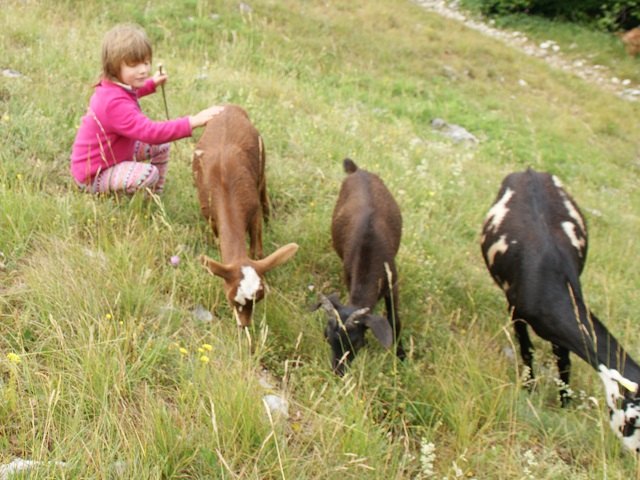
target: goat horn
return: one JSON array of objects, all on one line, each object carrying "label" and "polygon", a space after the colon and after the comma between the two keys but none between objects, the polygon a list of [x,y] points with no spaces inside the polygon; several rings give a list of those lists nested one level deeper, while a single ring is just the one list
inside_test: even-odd
[{"label": "goat horn", "polygon": [[346,324],[350,324],[348,323],[353,322],[356,320],[360,317],[363,316],[369,312],[369,308],[365,307],[354,312],[348,317],[345,323]]},{"label": "goat horn", "polygon": [[318,294],[320,301],[321,305],[325,311],[329,314],[331,320],[333,320],[338,323],[343,330],[346,330],[344,323],[343,323],[339,314],[329,299],[321,293]]}]

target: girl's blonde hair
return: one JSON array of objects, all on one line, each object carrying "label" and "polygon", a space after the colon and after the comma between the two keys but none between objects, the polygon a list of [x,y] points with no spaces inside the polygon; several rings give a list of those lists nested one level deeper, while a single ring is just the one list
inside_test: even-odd
[{"label": "girl's blonde hair", "polygon": [[143,29],[135,25],[122,24],[116,26],[106,33],[102,45],[102,70],[101,77],[113,81],[119,81],[118,75],[119,75],[122,61],[131,66],[147,61],[151,62],[152,58],[152,49],[151,44],[146,34]]}]

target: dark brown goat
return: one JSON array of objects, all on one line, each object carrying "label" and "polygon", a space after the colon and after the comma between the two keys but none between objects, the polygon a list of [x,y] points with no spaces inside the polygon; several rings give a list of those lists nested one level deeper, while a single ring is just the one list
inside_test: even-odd
[{"label": "dark brown goat", "polygon": [[[563,388],[560,393],[563,406],[567,404],[569,397],[570,352],[575,353],[598,372],[605,386],[607,404],[610,409],[610,426],[630,450],[637,452],[640,448],[640,399],[637,395],[640,381],[640,368],[601,322],[586,306],[579,278],[585,264],[587,252],[587,231],[585,221],[577,205],[554,175],[528,171],[509,174],[504,180],[497,197],[485,220],[482,231],[482,252],[487,266],[494,280],[505,292],[512,314],[516,336],[520,344],[521,355],[533,378],[532,365],[533,346],[528,333],[528,325],[542,338],[552,343]],[[624,398],[619,392],[619,384],[626,388]]]},{"label": "dark brown goat", "polygon": [[[349,363],[364,344],[365,332],[369,327],[384,347],[390,348],[397,339],[397,356],[404,360],[405,354],[400,339],[400,322],[397,315],[398,307],[398,290],[395,258],[400,245],[402,225],[401,212],[393,196],[378,176],[361,169],[347,157],[343,162],[344,170],[348,174],[342,184],[337,202],[333,212],[331,230],[333,247],[343,262],[344,280],[350,295],[347,305],[341,304],[336,293],[321,299],[321,304],[328,314],[325,336],[332,349],[332,367],[339,374],[343,374],[345,362]],[[385,299],[387,317],[371,314],[381,297]]]},{"label": "dark brown goat", "polygon": [[[192,167],[202,213],[211,227],[214,235],[219,238],[221,263],[203,255],[199,258],[211,274],[222,277],[226,296],[234,311],[238,325],[250,326],[254,304],[264,297],[263,279],[265,273],[290,259],[297,251],[298,245],[294,243],[286,244],[264,259],[262,239],[262,220],[268,218],[269,206],[266,187],[264,146],[260,135],[243,109],[235,105],[226,105],[222,113],[214,117],[207,123],[194,151]],[[246,246],[247,232],[249,236],[251,258],[247,255]]]}]

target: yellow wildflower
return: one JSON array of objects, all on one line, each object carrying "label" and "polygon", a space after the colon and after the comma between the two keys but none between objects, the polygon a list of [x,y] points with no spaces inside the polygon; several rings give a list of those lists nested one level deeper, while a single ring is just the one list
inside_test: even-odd
[{"label": "yellow wildflower", "polygon": [[200,361],[205,364],[209,362],[209,357],[205,355],[203,355],[200,357]]},{"label": "yellow wildflower", "polygon": [[207,351],[211,351],[212,350],[212,346],[209,344],[204,344],[203,343],[202,348]]},{"label": "yellow wildflower", "polygon": [[20,357],[16,354],[12,352],[11,352],[7,354],[7,357],[11,363],[20,363],[21,361]]},{"label": "yellow wildflower", "polygon": [[105,317],[108,321],[109,320],[112,318],[112,315],[109,313],[107,313]]},{"label": "yellow wildflower", "polygon": [[188,350],[182,347],[179,350],[180,353],[184,355],[188,354]]}]

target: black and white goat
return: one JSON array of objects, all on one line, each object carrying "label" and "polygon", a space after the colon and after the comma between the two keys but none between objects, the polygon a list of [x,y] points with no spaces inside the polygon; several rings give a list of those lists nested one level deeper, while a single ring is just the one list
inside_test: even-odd
[{"label": "black and white goat", "polygon": [[[344,365],[352,360],[365,342],[365,332],[369,328],[385,348],[390,348],[397,339],[397,356],[404,360],[405,354],[400,339],[400,322],[397,315],[398,307],[398,290],[395,257],[401,243],[402,217],[398,204],[381,179],[376,175],[361,169],[347,157],[343,162],[344,171],[348,174],[342,184],[332,218],[331,230],[333,247],[343,262],[344,280],[350,295],[347,304],[343,306],[336,293],[326,297],[320,295],[321,305],[327,312],[328,319],[324,334],[332,350],[332,365],[337,374],[344,374]],[[371,313],[382,296],[385,300],[387,317]]]},{"label": "black and white goat", "polygon": [[[522,358],[533,378],[532,361],[532,345],[527,328],[528,324],[542,338],[552,343],[563,388],[561,400],[564,407],[570,399],[568,391],[570,368],[569,353],[573,352],[597,370],[605,386],[607,404],[610,410],[610,426],[621,439],[626,447],[635,452],[640,450],[640,399],[637,395],[640,381],[640,368],[631,358],[593,313],[586,308],[579,279],[587,256],[587,231],[584,218],[575,202],[563,188],[561,182],[553,175],[528,170],[508,175],[504,180],[495,202],[487,215],[483,226],[481,246],[485,262],[494,280],[506,293]],[[624,398],[619,392],[619,384],[625,388]]]}]

